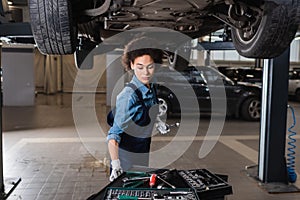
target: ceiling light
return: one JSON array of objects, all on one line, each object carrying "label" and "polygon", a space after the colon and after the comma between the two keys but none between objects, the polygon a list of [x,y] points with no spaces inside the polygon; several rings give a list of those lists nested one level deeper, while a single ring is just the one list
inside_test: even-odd
[{"label": "ceiling light", "polygon": [[8,5],[12,5],[14,3],[11,1],[7,1]]}]

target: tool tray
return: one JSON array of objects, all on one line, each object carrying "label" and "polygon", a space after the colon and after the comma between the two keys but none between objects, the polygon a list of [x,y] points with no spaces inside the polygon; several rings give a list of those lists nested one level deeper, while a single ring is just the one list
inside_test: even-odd
[{"label": "tool tray", "polygon": [[199,200],[197,195],[193,189],[187,188],[167,189],[145,188],[133,188],[113,187],[107,187],[105,193],[103,200],[136,200],[140,199],[147,200],[157,200],[161,199],[176,200]]},{"label": "tool tray", "polygon": [[178,184],[174,186],[183,187],[187,187],[187,186],[194,189],[197,193],[199,198],[201,199],[205,199],[206,200],[219,198],[223,199],[225,195],[229,195],[232,194],[232,186],[230,186],[227,182],[227,178],[229,178],[225,175],[216,175],[205,169],[196,169],[192,170],[177,170],[178,175],[174,175],[174,183],[184,183],[184,185],[182,184]]}]

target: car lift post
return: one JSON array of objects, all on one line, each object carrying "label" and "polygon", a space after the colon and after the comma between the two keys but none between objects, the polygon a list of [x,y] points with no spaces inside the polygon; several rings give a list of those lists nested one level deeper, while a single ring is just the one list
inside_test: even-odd
[{"label": "car lift post", "polygon": [[288,98],[288,83],[289,61],[290,50],[288,49],[281,55],[275,58],[264,60],[262,92],[262,102],[260,138],[259,152],[258,173],[259,180],[265,183],[278,182],[287,184],[288,182],[287,169],[285,157],[286,129],[287,110]]},{"label": "car lift post", "polygon": [[[268,189],[275,191],[277,187],[280,192],[285,192],[296,191],[293,189],[289,188],[286,162],[285,158],[286,130],[287,109],[288,99],[288,78],[290,54],[290,49],[288,48],[284,53],[277,57],[272,59],[265,59],[263,68],[262,101],[261,106],[262,110],[261,115],[261,123],[260,134],[259,149],[258,168],[251,176],[258,178],[263,183],[267,183],[271,186],[265,188]],[[200,50],[224,50],[233,50],[235,49],[232,42],[207,42],[203,43],[199,43],[197,49]],[[272,183],[280,183],[285,186],[288,188],[280,187],[277,185],[272,186]]]}]

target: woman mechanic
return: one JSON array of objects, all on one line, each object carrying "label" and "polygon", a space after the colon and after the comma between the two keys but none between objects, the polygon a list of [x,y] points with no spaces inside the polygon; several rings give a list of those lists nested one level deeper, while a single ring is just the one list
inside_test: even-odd
[{"label": "woman mechanic", "polygon": [[107,140],[108,142],[108,148],[111,159],[111,170],[110,181],[112,181],[118,177],[123,171],[130,169],[133,165],[144,166],[149,166],[149,155],[151,140],[151,135],[158,110],[156,92],[153,84],[150,80],[154,77],[155,68],[162,63],[163,52],[159,49],[155,48],[155,40],[145,37],[141,37],[131,41],[126,46],[122,58],[122,63],[126,70],[128,71],[132,70],[133,76],[130,82],[131,87],[125,86],[117,97],[116,104],[116,112],[113,125],[108,132]]}]

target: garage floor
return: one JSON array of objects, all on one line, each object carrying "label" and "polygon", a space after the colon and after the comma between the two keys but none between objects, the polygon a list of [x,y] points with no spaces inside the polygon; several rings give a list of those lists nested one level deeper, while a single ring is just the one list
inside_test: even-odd
[{"label": "garage floor", "polygon": [[[108,182],[107,168],[105,166],[107,154],[105,140],[103,135],[108,128],[105,122],[106,113],[105,94],[96,94],[95,107],[92,99],[84,102],[85,97],[75,96],[73,103],[84,101],[80,106],[72,112],[72,94],[62,94],[47,96],[38,94],[36,100],[36,106],[28,107],[3,107],[3,125],[4,171],[5,185],[7,190],[11,187],[11,183],[19,178],[23,179],[10,196],[8,200],[32,200],[36,199],[45,200],[87,199],[91,195],[100,191]],[[159,156],[152,162],[152,166],[158,166],[163,165],[168,168],[186,169],[205,168],[214,173],[229,175],[229,183],[233,188],[233,194],[225,198],[229,200],[296,200],[300,199],[300,193],[292,193],[270,194],[263,189],[257,181],[247,175],[246,166],[251,167],[256,166],[258,157],[260,122],[249,122],[233,119],[227,119],[223,128],[221,136],[209,154],[203,158],[199,158],[199,149],[204,143],[204,136],[209,129],[211,136],[215,133],[220,119],[218,118],[210,124],[210,116],[203,116],[199,122],[199,128],[195,127],[197,134],[192,141],[194,124],[192,115],[182,123],[180,131],[185,135],[175,138],[177,128],[173,128],[172,132],[167,135],[154,135],[152,149],[158,151],[163,149]],[[290,102],[296,112],[298,124],[300,122],[300,104],[296,102]],[[300,172],[300,157],[296,149],[296,168]],[[171,152],[163,148],[175,141]],[[164,163],[176,154],[178,155],[174,162]],[[85,110],[90,110],[94,115],[90,119]],[[174,123],[181,119],[174,117],[169,122]],[[293,131],[300,132],[300,126],[296,125]],[[97,126],[93,121],[94,117],[98,119]],[[289,112],[288,125],[292,119]],[[295,143],[300,146],[299,140]],[[76,119],[75,127],[73,118]],[[213,143],[209,143],[210,148]],[[297,181],[296,186],[300,185]]]}]

